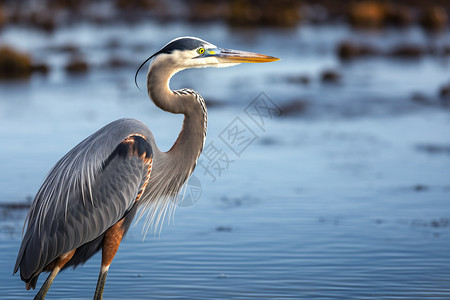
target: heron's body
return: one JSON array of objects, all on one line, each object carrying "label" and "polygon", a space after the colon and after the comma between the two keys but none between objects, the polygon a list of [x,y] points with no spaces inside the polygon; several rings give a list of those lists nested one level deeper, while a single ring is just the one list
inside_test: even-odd
[{"label": "heron's body", "polygon": [[[28,228],[22,243],[16,265],[16,269],[21,265],[21,278],[34,288],[38,276],[43,270],[47,271],[49,266],[57,257],[74,249],[78,249],[72,258],[62,267],[75,266],[84,262],[101,249],[104,235],[107,229],[125,217],[125,221],[121,224],[125,234],[137,209],[137,192],[144,187],[147,173],[153,164],[147,160],[157,158],[160,154],[156,147],[152,134],[144,124],[136,120],[128,119],[122,119],[111,123],[90,136],[78,145],[57,163],[48,175],[31,208],[28,223]],[[110,154],[102,157],[96,157],[88,155],[83,156],[73,155],[77,153],[83,153],[78,149],[82,149],[91,144],[93,150],[100,147],[109,149]],[[135,147],[146,153],[143,159],[128,147],[127,141],[131,136],[142,142]],[[76,177],[89,173],[91,168],[95,168],[91,182],[82,183],[86,186],[83,191]],[[61,206],[54,203],[46,203],[52,194],[57,194],[67,201],[67,207],[61,200]],[[57,179],[67,174],[67,184],[59,186],[54,190],[52,185]],[[101,180],[108,174],[110,179],[115,178],[118,182]],[[73,163],[77,158],[84,161],[83,165]],[[122,184],[127,184],[130,188],[122,190]],[[87,185],[91,185],[92,199]],[[147,196],[145,189],[141,199]],[[44,254],[36,257],[36,252]],[[115,135],[108,134],[115,130]],[[107,195],[108,191],[115,195]],[[60,241],[62,234],[64,242]],[[41,209],[46,207],[45,212]],[[79,216],[88,216],[83,218]]]},{"label": "heron's body", "polygon": [[167,209],[176,199],[178,192],[193,171],[204,144],[206,135],[207,113],[203,98],[193,90],[186,89],[175,91],[170,90],[169,81],[173,74],[185,68],[232,65],[239,61],[236,57],[241,57],[241,62],[260,62],[277,60],[272,57],[244,52],[231,52],[225,49],[220,55],[216,54],[220,50],[213,45],[196,38],[180,38],[171,42],[155,54],[147,78],[148,92],[154,103],[163,110],[173,113],[181,113],[185,116],[181,132],[169,152],[159,151],[151,132],[145,124],[133,119],[122,119],[112,122],[85,139],[62,158],[48,174],[36,196],[28,214],[28,223],[17,258],[14,273],[20,269],[21,278],[26,282],[27,289],[35,288],[38,277],[44,271],[52,272],[35,298],[44,298],[54,278],[59,271],[71,266],[75,267],[85,262],[102,248],[102,265],[94,298],[101,299],[107,272],[122,239],[128,230],[139,208],[149,211],[149,220],[155,227],[162,223]]}]

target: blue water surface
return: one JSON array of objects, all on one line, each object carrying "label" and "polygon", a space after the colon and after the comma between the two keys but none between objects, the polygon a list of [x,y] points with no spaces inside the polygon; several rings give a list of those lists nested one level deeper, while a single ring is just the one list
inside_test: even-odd
[{"label": "blue water surface", "polygon": [[[173,88],[192,87],[210,101],[206,147],[214,145],[231,160],[227,168],[213,176],[199,165],[195,172],[196,181],[187,187],[187,193],[193,201],[177,207],[174,219],[167,219],[161,231],[143,233],[145,220],[140,220],[129,232],[110,268],[104,294],[105,299],[446,299],[450,296],[450,117],[448,108],[438,105],[437,89],[450,78],[448,59],[428,57],[411,61],[377,58],[342,64],[335,56],[335,43],[346,38],[369,41],[386,48],[401,39],[424,44],[426,37],[417,29],[371,35],[353,32],[344,26],[303,26],[293,30],[230,30],[220,24],[209,26],[143,22],[130,26],[106,26],[85,24],[59,29],[50,36],[22,28],[7,28],[0,36],[0,42],[13,44],[50,63],[52,70],[47,76],[35,75],[26,81],[0,82],[0,241],[0,299],[32,298],[36,291],[26,291],[19,275],[11,276],[21,239],[21,232],[27,209],[11,207],[12,203],[27,203],[37,191],[45,175],[57,160],[85,137],[111,121],[124,117],[137,118],[150,126],[161,149],[169,150],[181,127],[182,117],[160,111],[134,85],[134,72],[139,63],[172,38],[183,35],[199,36],[220,46],[264,53],[281,57],[280,62],[257,65],[250,64],[226,69],[191,70],[180,73],[170,82]],[[82,267],[59,273],[46,299],[92,299],[100,266],[100,255],[96,255]],[[68,43],[78,44],[92,68],[87,74],[75,76],[63,72],[69,55],[51,49]],[[237,118],[253,133],[253,141],[237,153],[223,138],[223,134]],[[245,111],[261,95],[282,113],[266,116],[262,126]],[[319,73],[328,68],[337,69],[342,77],[338,84],[321,83]],[[131,65],[115,70],[106,65],[109,58],[117,55],[127,58]],[[306,111],[291,115],[287,105],[295,101],[306,101]],[[411,101],[411,95],[418,92],[430,100],[429,106]],[[311,83],[304,85],[285,79],[294,76],[308,76]],[[112,40],[119,41],[119,47],[109,50],[106,45]],[[145,86],[145,70],[139,78],[140,85]],[[41,286],[47,275],[41,274],[37,286]],[[449,41],[445,33],[436,40]]]}]

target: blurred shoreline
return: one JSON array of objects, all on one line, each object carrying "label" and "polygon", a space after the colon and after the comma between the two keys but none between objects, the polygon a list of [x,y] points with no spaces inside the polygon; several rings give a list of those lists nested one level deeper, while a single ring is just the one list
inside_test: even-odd
[{"label": "blurred shoreline", "polygon": [[[105,292],[105,298],[162,299],[302,299],[448,299],[450,294],[448,263],[450,259],[450,68],[449,1],[267,1],[245,0],[219,1],[5,1],[0,1],[0,242],[0,295],[6,299],[32,297],[18,277],[11,274],[27,210],[45,175],[58,159],[84,138],[115,119],[129,117],[141,120],[152,130],[160,149],[169,150],[181,129],[182,116],[165,113],[152,104],[145,92],[138,91],[134,83],[134,74],[139,64],[173,38],[186,35],[198,36],[221,47],[251,51],[281,57],[280,62],[265,64],[247,64],[225,69],[198,69],[181,72],[171,80],[171,89],[194,88],[204,97],[208,110],[208,132],[205,148],[212,144],[234,161],[214,180],[198,165],[194,174],[200,183],[201,197],[193,206],[177,208],[174,224],[167,221],[160,235],[142,240],[142,221],[131,229],[112,266]],[[83,267],[60,274],[49,292],[49,298],[92,297],[101,257],[96,256]],[[221,135],[238,117],[257,137],[239,156],[234,153],[222,142]],[[247,109],[256,103],[273,103],[281,114],[257,115],[265,120],[263,127]],[[145,84],[145,70],[137,77],[141,89]]]}]

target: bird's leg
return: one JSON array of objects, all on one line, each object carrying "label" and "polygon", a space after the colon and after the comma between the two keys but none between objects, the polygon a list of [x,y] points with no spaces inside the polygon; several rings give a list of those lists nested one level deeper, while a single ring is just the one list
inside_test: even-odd
[{"label": "bird's leg", "polygon": [[45,299],[45,297],[54,279],[63,266],[72,258],[76,250],[75,248],[74,250],[73,250],[62,255],[57,258],[56,261],[55,265],[53,269],[42,286],[39,291],[36,295],[34,299],[36,300]]},{"label": "bird's leg", "polygon": [[45,298],[45,297],[54,279],[60,270],[61,269],[57,266],[53,268],[52,272],[51,272],[42,286],[39,291],[34,298],[34,300],[46,299]]},{"label": "bird's leg", "polygon": [[104,287],[106,280],[107,275],[109,267],[109,266],[104,268],[103,265],[99,274],[98,280],[93,300],[99,300],[103,299],[103,295]]},{"label": "bird's leg", "polygon": [[122,227],[123,219],[117,223],[109,228],[105,233],[103,240],[102,251],[102,263],[100,272],[94,296],[94,300],[102,300],[103,296],[104,287],[109,267],[118,249],[124,234],[124,230]]}]

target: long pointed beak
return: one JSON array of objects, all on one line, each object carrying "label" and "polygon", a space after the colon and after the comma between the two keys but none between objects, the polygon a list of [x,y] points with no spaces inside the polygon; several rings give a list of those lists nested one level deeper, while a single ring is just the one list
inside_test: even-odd
[{"label": "long pointed beak", "polygon": [[245,51],[226,49],[219,49],[218,53],[214,54],[221,63],[260,63],[276,61],[281,60],[275,57],[266,55],[249,52]]}]

